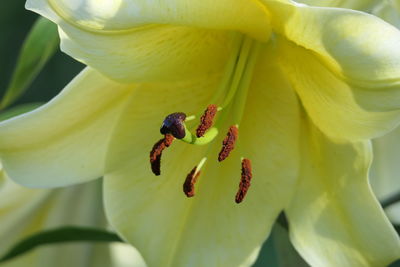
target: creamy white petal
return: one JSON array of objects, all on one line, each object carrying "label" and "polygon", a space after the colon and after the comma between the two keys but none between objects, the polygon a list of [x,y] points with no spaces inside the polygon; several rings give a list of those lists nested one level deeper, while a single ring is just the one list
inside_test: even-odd
[{"label": "creamy white petal", "polygon": [[316,125],[327,135],[336,139],[359,140],[379,136],[395,128],[399,124],[400,106],[400,43],[400,31],[376,17],[363,13],[346,9],[314,7],[291,3],[263,0],[274,16],[273,24],[275,30],[281,34],[281,38],[292,42],[280,51],[289,78],[296,89],[308,114]]},{"label": "creamy white petal", "polygon": [[281,49],[279,55],[281,58],[281,64],[287,78],[291,83],[297,92],[308,114],[316,125],[327,135],[334,139],[355,140],[366,139],[383,134],[391,130],[397,125],[400,115],[400,111],[397,107],[400,102],[400,91],[395,87],[386,88],[384,87],[372,89],[358,86],[350,83],[340,78],[325,65],[316,54],[282,38],[279,38],[278,44]]},{"label": "creamy white petal", "polygon": [[292,242],[304,259],[312,266],[355,266],[386,266],[400,257],[400,240],[372,192],[368,182],[368,171],[372,157],[370,142],[346,143],[334,142],[321,133],[311,122],[304,120],[304,126],[302,138],[302,149],[300,179],[295,191],[295,196],[286,211],[290,224],[289,228]]},{"label": "creamy white petal", "polygon": [[132,86],[122,85],[111,81],[95,71],[87,68],[73,80],[58,96],[48,103],[33,111],[0,123],[0,155],[5,169],[10,177],[19,183],[34,187],[46,187],[59,186],[87,181],[101,177],[104,171],[104,163],[107,152],[109,139],[114,125],[131,91]]},{"label": "creamy white petal", "polygon": [[157,0],[153,1],[143,0],[104,0],[100,1],[92,0],[28,0],[26,6],[28,9],[32,9],[44,16],[57,21],[64,20],[67,22],[87,30],[112,31],[128,30],[140,26],[148,24],[164,24],[189,26],[199,28],[230,30],[237,30],[260,38],[261,39],[268,37],[269,23],[269,16],[262,4],[258,1],[238,0],[234,2],[227,0],[221,0],[216,2],[211,0],[188,2],[185,0]]},{"label": "creamy white petal", "polygon": [[[384,136],[377,139],[373,140],[373,153],[374,151],[373,163],[371,167],[371,173],[370,177],[371,185],[378,198],[382,201],[400,192],[400,138],[400,128],[397,129]],[[396,223],[400,223],[400,202],[399,204],[395,204],[386,209],[386,213],[391,220]]]},{"label": "creamy white petal", "polygon": [[367,11],[374,7],[377,3],[384,2],[386,1],[384,0],[332,0],[294,0],[297,2],[315,6],[333,7],[348,8],[358,10],[362,10]]},{"label": "creamy white petal", "polygon": [[59,25],[62,50],[78,60],[98,70],[113,79],[124,82],[163,81],[175,81],[184,78],[195,78],[208,73],[214,73],[220,71],[230,53],[231,31],[239,31],[256,36],[260,39],[267,40],[270,34],[269,18],[264,6],[257,1],[240,0],[233,2],[228,0],[216,1],[209,0],[188,2],[180,0],[170,1],[128,1],[124,0],[100,1],[85,0],[77,1],[49,0],[31,0],[27,2],[27,7],[54,21]]}]

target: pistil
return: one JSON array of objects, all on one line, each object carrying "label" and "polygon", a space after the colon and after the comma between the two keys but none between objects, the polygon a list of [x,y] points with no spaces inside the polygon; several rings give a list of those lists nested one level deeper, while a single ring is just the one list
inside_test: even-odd
[{"label": "pistil", "polygon": [[[205,145],[211,143],[217,136],[221,127],[227,124],[226,120],[232,121],[231,122],[228,132],[222,143],[222,147],[218,156],[218,161],[220,162],[226,159],[238,144],[239,126],[242,120],[247,100],[248,89],[250,85],[260,49],[260,44],[248,37],[240,36],[234,36],[233,55],[229,60],[223,76],[221,86],[214,96],[211,103],[200,117],[200,123],[196,129],[192,131],[185,126],[185,121],[192,120],[198,116],[196,115],[186,116],[186,114],[181,112],[172,113],[164,119],[160,132],[166,136],[165,138],[156,143],[150,155],[150,160],[153,172],[158,176],[160,173],[160,163],[162,151],[172,143],[173,137],[186,143],[194,145]],[[251,163],[249,159],[242,159],[241,178],[238,191],[235,198],[236,203],[242,202],[249,188],[252,177]],[[195,194],[195,185],[198,180],[200,173],[200,169],[206,160],[205,156],[202,161],[189,172],[183,185],[183,191],[187,197],[193,197]],[[172,141],[166,140],[167,136],[172,136]],[[206,154],[213,150],[208,147]]]}]

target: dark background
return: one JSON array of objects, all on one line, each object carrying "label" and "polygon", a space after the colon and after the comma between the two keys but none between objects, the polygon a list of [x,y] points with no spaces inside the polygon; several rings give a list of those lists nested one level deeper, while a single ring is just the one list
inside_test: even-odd
[{"label": "dark background", "polygon": [[[19,51],[23,43],[28,32],[38,16],[36,13],[29,11],[24,8],[25,0],[2,0],[0,3],[0,96],[3,96],[13,72],[18,56]],[[49,100],[57,94],[84,66],[58,50],[46,65],[44,69],[29,88],[27,92],[21,97],[15,105],[32,102],[45,102]]]}]

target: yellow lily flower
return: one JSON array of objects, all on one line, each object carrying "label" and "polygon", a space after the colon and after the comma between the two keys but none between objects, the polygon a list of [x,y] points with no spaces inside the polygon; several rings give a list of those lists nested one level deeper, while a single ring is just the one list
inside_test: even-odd
[{"label": "yellow lily flower", "polygon": [[301,3],[307,4],[312,6],[329,7],[335,7],[346,8],[365,11],[372,9],[377,3],[381,3],[387,0],[296,0],[296,2]]},{"label": "yellow lily flower", "polygon": [[[149,266],[247,266],[252,263],[278,214],[284,210],[288,216],[292,243],[311,266],[385,266],[400,256],[400,241],[368,186],[367,177],[371,159],[370,138],[384,134],[398,125],[400,118],[400,70],[400,31],[373,16],[349,10],[306,6],[283,0],[245,1],[204,1],[165,0],[157,1],[29,0],[26,6],[59,24],[62,50],[89,66],[68,85],[59,96],[35,111],[0,124],[0,156],[10,177],[21,184],[40,187],[62,186],[91,180],[103,175],[105,204],[108,218],[121,235],[141,252]],[[160,137],[158,130],[166,115],[181,111],[199,117],[210,104],[215,104],[216,120],[214,127],[198,138],[184,129],[182,113],[166,120],[164,126],[185,142],[175,141],[163,156],[160,178],[153,175],[149,165],[148,151]],[[236,145],[224,162],[216,161],[223,141],[225,148]],[[195,130],[197,123],[188,116],[187,128]],[[154,149],[159,151],[167,145],[166,139]],[[181,188],[188,173],[189,182],[185,184],[185,197]],[[206,143],[203,147],[186,143]],[[231,135],[224,140],[229,127]]]}]

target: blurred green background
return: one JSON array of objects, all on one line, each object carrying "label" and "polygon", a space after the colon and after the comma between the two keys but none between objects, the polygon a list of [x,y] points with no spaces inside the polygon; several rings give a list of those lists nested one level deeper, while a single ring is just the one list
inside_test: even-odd
[{"label": "blurred green background", "polygon": [[[13,0],[11,1],[0,1],[0,31],[1,35],[0,40],[0,95],[3,96],[7,87],[15,66],[19,51],[23,43],[28,32],[38,16],[37,14],[24,9],[25,0]],[[58,50],[46,65],[44,69],[35,80],[26,93],[19,99],[15,105],[32,102],[44,102],[49,100],[59,92],[84,66]]]}]

